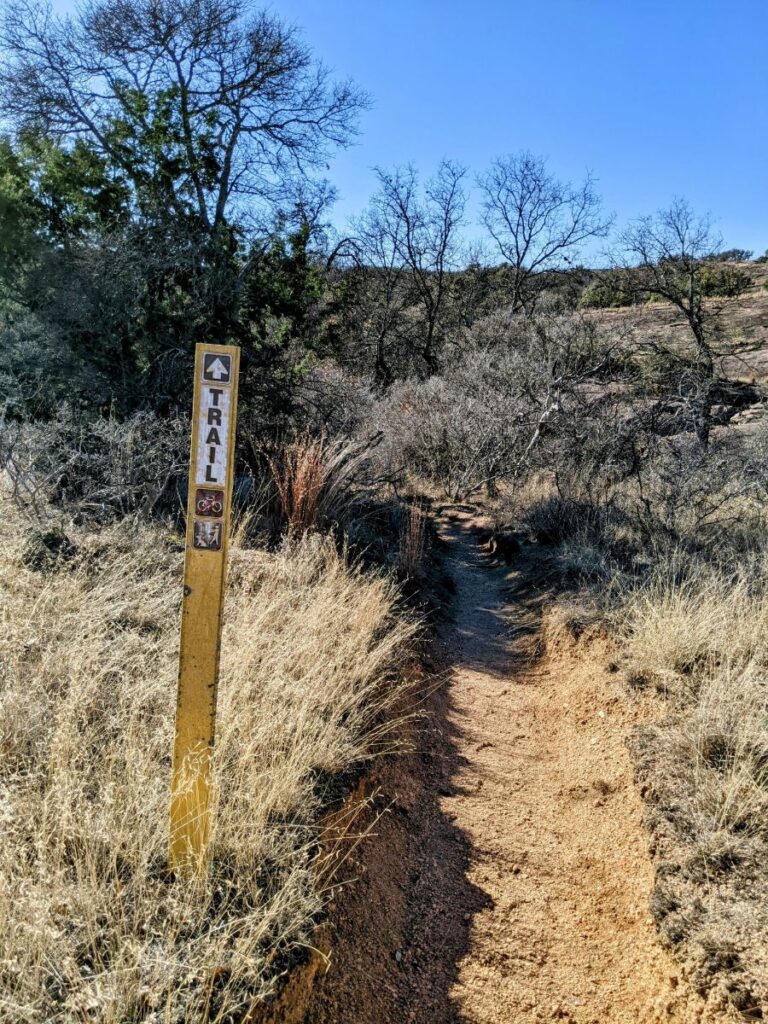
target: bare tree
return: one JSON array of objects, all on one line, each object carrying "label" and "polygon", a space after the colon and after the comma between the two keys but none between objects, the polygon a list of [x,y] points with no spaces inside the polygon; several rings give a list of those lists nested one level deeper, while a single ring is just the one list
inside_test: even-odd
[{"label": "bare tree", "polygon": [[[613,256],[614,268],[621,273],[621,288],[642,297],[659,296],[669,302],[682,314],[694,344],[693,359],[684,361],[679,379],[675,381],[678,396],[685,399],[692,412],[695,434],[702,445],[708,445],[711,430],[718,357],[733,350],[725,343],[722,315],[733,294],[724,298],[705,298],[704,281],[712,266],[707,262],[722,243],[714,232],[710,218],[696,215],[685,200],[677,198],[668,209],[637,219],[621,234],[618,253]],[[674,365],[680,365],[680,354],[667,347],[661,352]],[[742,291],[747,283],[746,277],[735,291]]]},{"label": "bare tree", "polygon": [[421,354],[428,372],[434,373],[438,370],[437,343],[447,292],[450,272],[458,267],[461,243],[458,233],[463,220],[466,200],[463,183],[466,171],[451,161],[442,161],[434,178],[427,182],[422,201],[417,197],[417,177],[412,168],[392,174],[379,173],[383,194],[402,224],[401,249],[411,277],[413,287],[423,308],[425,331]]},{"label": "bare tree", "polygon": [[406,286],[407,271],[402,255],[402,224],[379,193],[372,198],[367,210],[353,222],[354,238],[345,242],[350,253],[357,285],[357,329],[362,335],[361,341],[373,346],[373,379],[377,387],[388,387],[396,378],[395,362],[400,362],[398,351],[401,344],[409,298]]},{"label": "bare tree", "polygon": [[[452,273],[459,266],[461,255],[460,229],[463,221],[466,199],[463,183],[466,171],[450,161],[442,161],[434,177],[420,190],[417,172],[412,165],[389,172],[377,169],[379,188],[365,214],[354,223],[359,253],[373,270],[382,286],[382,312],[402,313],[403,288],[407,289],[407,300],[420,307],[419,335],[415,347],[423,370],[428,374],[435,374],[439,367],[439,349],[443,334]],[[377,348],[377,370],[379,378],[385,382],[391,371],[379,357],[380,344]],[[396,322],[390,317],[380,317],[381,327],[391,334]]]},{"label": "bare tree", "polygon": [[560,181],[550,174],[544,160],[526,151],[497,159],[489,170],[478,179],[483,197],[482,221],[495,242],[502,257],[512,268],[511,312],[532,311],[540,289],[541,273],[563,270],[573,263],[583,243],[589,239],[605,236],[612,221],[601,214],[601,200],[596,192],[594,179],[589,175],[579,186]]},{"label": "bare tree", "polygon": [[177,216],[192,211],[205,231],[214,233],[227,222],[233,203],[266,199],[273,206],[325,165],[330,148],[347,145],[355,133],[355,115],[366,99],[347,82],[337,83],[296,34],[269,13],[255,12],[249,0],[86,0],[74,17],[58,18],[48,4],[32,0],[11,0],[6,9],[2,37],[5,54],[0,67],[0,110],[20,129],[35,129],[57,140],[84,138],[132,184],[139,199],[151,195]]}]

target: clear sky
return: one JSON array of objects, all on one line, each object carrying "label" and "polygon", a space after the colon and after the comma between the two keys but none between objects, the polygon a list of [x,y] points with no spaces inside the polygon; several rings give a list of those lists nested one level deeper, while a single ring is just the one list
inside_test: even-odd
[{"label": "clear sky", "polygon": [[[273,0],[269,9],[302,29],[313,49],[343,77],[351,77],[372,96],[373,107],[363,116],[360,142],[334,160],[328,173],[341,195],[333,217],[338,224],[363,207],[374,186],[372,167],[413,161],[426,176],[445,155],[481,172],[495,156],[524,148],[549,158],[550,169],[560,177],[578,179],[591,169],[608,208],[620,222],[667,204],[674,195],[686,196],[697,211],[713,214],[725,245],[764,251],[768,248],[768,0],[376,0]],[[65,0],[58,0],[58,10],[73,6]]]}]

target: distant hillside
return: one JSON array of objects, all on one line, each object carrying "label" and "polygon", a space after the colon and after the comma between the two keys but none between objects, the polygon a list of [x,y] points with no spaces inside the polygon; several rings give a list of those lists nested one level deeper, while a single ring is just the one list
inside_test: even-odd
[{"label": "distant hillside", "polygon": [[[710,300],[724,303],[723,319],[726,332],[723,342],[724,347],[739,347],[740,354],[726,357],[722,360],[722,373],[732,378],[759,383],[768,383],[768,275],[768,262],[750,262],[731,265],[751,276],[753,283],[742,295],[732,299]],[[632,325],[635,341],[644,337],[667,347],[678,341],[682,344],[687,341],[687,327],[676,310],[669,303],[657,302],[616,309],[597,310],[594,315],[607,324],[611,322]]]}]

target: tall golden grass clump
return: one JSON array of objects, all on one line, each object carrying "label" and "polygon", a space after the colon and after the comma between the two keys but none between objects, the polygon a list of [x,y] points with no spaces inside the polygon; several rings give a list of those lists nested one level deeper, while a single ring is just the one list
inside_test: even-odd
[{"label": "tall golden grass clump", "polygon": [[395,746],[404,685],[400,671],[417,626],[397,614],[394,584],[348,565],[329,540],[315,535],[274,555],[234,547],[226,614],[215,764],[216,805],[210,874],[194,885],[174,879],[166,871],[170,759],[175,699],[182,556],[177,537],[129,520],[96,533],[72,532],[73,544],[52,568],[29,558],[22,541],[27,528],[13,508],[3,501],[4,530],[0,538],[0,907],[0,1021],[101,1023],[232,1021],[270,992],[279,955],[307,943],[329,884],[317,861],[324,794],[328,782],[353,765]]},{"label": "tall golden grass clump", "polygon": [[716,568],[699,567],[701,571],[681,577],[679,556],[666,565],[662,565],[647,584],[627,594],[620,612],[625,650],[635,678],[653,683],[671,698],[670,713],[662,727],[664,753],[660,760],[673,772],[682,771],[701,833],[730,833],[729,843],[735,847],[752,834],[768,832],[768,594],[744,574],[729,575]]},{"label": "tall golden grass clump", "polygon": [[275,452],[265,454],[277,496],[281,518],[290,537],[301,536],[309,531],[334,525],[348,512],[354,500],[353,482],[368,454],[367,447],[346,439],[330,440],[326,438],[298,437]]},{"label": "tall golden grass clump", "polygon": [[764,664],[768,661],[768,595],[744,572],[727,573],[677,554],[662,563],[643,586],[630,588],[618,601],[619,634],[634,670],[661,688],[668,686],[675,690],[697,688],[702,673],[743,667],[752,662]]}]

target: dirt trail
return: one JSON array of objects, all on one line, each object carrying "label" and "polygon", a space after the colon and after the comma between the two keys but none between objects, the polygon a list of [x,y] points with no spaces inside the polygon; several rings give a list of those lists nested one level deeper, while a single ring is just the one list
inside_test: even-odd
[{"label": "dirt trail", "polygon": [[445,808],[468,837],[474,852],[468,878],[490,896],[490,905],[473,918],[468,952],[460,964],[454,995],[463,1020],[488,1024],[563,1019],[582,1022],[702,1021],[705,1007],[683,982],[677,968],[657,942],[648,909],[652,880],[639,796],[634,792],[625,736],[643,709],[632,703],[611,668],[607,644],[596,638],[579,651],[567,630],[549,632],[543,658],[532,658],[541,642],[539,575],[533,554],[522,555],[510,571],[483,569],[477,548],[468,540],[466,514],[449,521],[445,529],[454,551],[452,572],[458,588],[455,631],[449,642],[455,722],[465,756],[455,796],[445,799]]},{"label": "dirt trail", "polygon": [[567,629],[556,630],[542,610],[548,602],[542,559],[532,546],[507,567],[493,566],[474,538],[471,510],[454,510],[441,519],[441,535],[448,545],[447,568],[455,582],[454,621],[444,628],[442,640],[450,677],[417,756],[386,783],[393,811],[380,825],[360,884],[348,890],[333,943],[335,965],[315,992],[306,1024],[527,1024],[556,1019],[588,1024],[715,1021],[658,943],[648,909],[652,880],[639,796],[634,789],[625,739],[633,724],[654,709],[630,698],[611,665],[609,644],[598,636],[577,644]]}]

